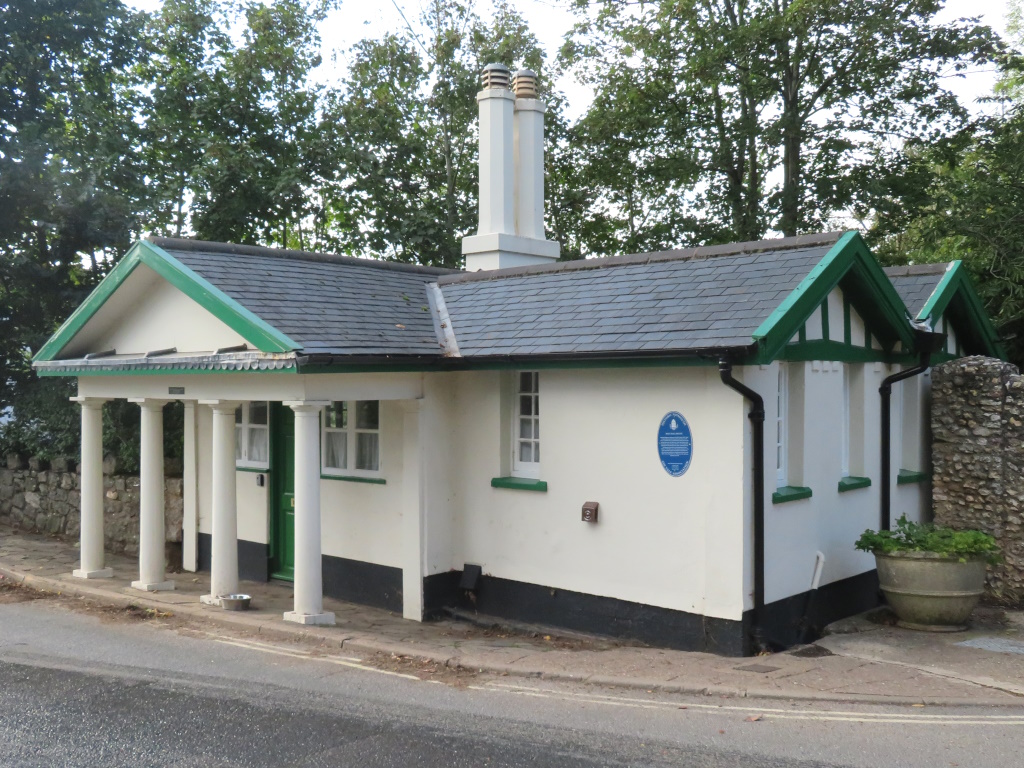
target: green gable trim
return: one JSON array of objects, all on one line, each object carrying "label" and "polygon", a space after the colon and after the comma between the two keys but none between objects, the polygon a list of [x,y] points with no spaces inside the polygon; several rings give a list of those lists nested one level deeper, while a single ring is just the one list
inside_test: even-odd
[{"label": "green gable trim", "polygon": [[33,360],[44,361],[53,360],[97,312],[140,264],[144,264],[231,328],[259,350],[265,352],[287,352],[300,349],[300,345],[257,316],[156,245],[144,240],[137,242],[38,352]]},{"label": "green gable trim", "polygon": [[822,339],[825,340],[830,340],[829,315],[828,300],[827,296],[820,306]]},{"label": "green gable trim", "polygon": [[930,481],[931,477],[927,472],[914,471],[905,469],[900,469],[897,476],[897,485],[921,483]]},{"label": "green gable trim", "polygon": [[842,493],[871,486],[871,479],[866,477],[848,476],[844,476],[838,482],[838,492]]},{"label": "green gable trim", "polygon": [[[968,325],[968,334],[980,347],[980,351],[989,356],[1006,360],[1006,354],[995,328],[977,293],[962,261],[958,260],[952,262],[926,303],[917,316],[918,320],[930,322],[934,328],[937,319],[942,318],[942,331],[948,335],[947,322],[947,312],[952,311]],[[958,333],[958,355],[963,341],[960,337],[965,334]]]},{"label": "green gable trim", "polygon": [[546,481],[536,480],[526,478],[510,477],[497,477],[491,479],[490,483],[492,487],[497,488],[543,492],[547,492],[548,488]]},{"label": "green gable trim", "polygon": [[781,504],[812,497],[812,489],[808,487],[790,486],[783,486],[776,489],[772,496],[772,504]]},{"label": "green gable trim", "polygon": [[[850,363],[889,362],[899,360],[901,356],[887,355],[881,351],[844,344],[838,341],[818,340],[813,340],[787,345],[775,358],[779,360],[792,361],[811,361],[816,360],[845,362]],[[912,356],[905,356],[908,361],[912,360]]]},{"label": "green gable trim", "polygon": [[[906,310],[891,282],[877,263],[858,232],[851,231],[844,234],[804,279],[782,302],[752,335],[761,347],[757,362],[764,364],[776,359],[787,343],[818,307],[825,303],[830,292],[842,282],[844,294],[848,295],[853,306],[860,308],[868,332],[877,337],[886,349],[892,349],[898,341],[907,349],[913,348],[913,331],[906,319]],[[827,329],[826,306],[823,310],[823,331]]]},{"label": "green gable trim", "polygon": [[851,306],[848,297],[844,296],[843,302],[844,324],[844,342],[847,346],[852,344],[852,331]]}]

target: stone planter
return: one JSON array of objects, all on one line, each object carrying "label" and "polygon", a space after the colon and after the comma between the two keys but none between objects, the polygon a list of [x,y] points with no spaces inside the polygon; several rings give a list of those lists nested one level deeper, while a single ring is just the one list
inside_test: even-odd
[{"label": "stone planter", "polygon": [[886,554],[875,552],[876,562],[881,589],[899,620],[898,625],[905,628],[929,631],[958,631],[966,629],[968,618],[983,594],[986,572],[986,559],[974,558],[961,561],[957,558],[926,552],[901,552]]}]

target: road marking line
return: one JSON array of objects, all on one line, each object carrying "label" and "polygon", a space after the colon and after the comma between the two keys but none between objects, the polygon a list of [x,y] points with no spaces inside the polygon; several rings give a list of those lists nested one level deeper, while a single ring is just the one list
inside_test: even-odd
[{"label": "road marking line", "polygon": [[[748,714],[753,713],[767,715],[773,719],[810,720],[891,724],[947,724],[970,725],[1024,725],[1024,715],[958,715],[903,713],[879,713],[844,711],[823,711],[782,709],[766,707],[699,704],[686,703],[686,708],[707,711],[732,712]],[[568,700],[586,703],[642,709],[678,710],[679,704],[672,702],[659,702],[643,699],[609,696],[598,694],[577,694],[554,690],[497,683],[491,683],[480,686],[467,686],[474,690],[499,690],[529,697]]]},{"label": "road marking line", "polygon": [[359,658],[328,656],[315,656],[306,652],[299,652],[283,649],[279,647],[250,641],[239,641],[213,637],[214,641],[227,645],[308,661],[318,661],[360,670],[417,681],[422,681],[418,676],[381,669],[363,664]]}]

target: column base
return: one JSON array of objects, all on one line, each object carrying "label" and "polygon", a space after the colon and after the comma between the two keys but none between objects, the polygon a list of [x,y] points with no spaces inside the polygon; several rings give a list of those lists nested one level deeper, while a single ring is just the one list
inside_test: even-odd
[{"label": "column base", "polygon": [[175,587],[174,582],[170,580],[159,582],[145,582],[140,580],[131,582],[131,587],[138,590],[151,592],[164,591],[173,591]]},{"label": "column base", "polygon": [[335,614],[332,612],[324,612],[316,614],[304,614],[290,611],[283,614],[283,620],[305,625],[324,625],[331,626],[335,625]]},{"label": "column base", "polygon": [[202,604],[214,606],[221,607],[221,598],[212,594],[208,594],[200,596],[200,603]]},{"label": "column base", "polygon": [[72,575],[73,577],[85,579],[113,578],[113,573],[112,568],[107,567],[101,569],[89,571],[81,569],[77,569],[73,570]]}]

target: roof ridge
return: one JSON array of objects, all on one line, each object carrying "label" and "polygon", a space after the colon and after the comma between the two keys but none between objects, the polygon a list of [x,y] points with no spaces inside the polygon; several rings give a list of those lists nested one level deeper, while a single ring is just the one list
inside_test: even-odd
[{"label": "roof ridge", "polygon": [[828,233],[809,234],[792,237],[768,239],[654,252],[588,259],[474,272],[462,272],[441,277],[437,282],[442,286],[458,283],[547,274],[669,261],[700,260],[722,256],[730,256],[778,250],[793,249],[834,244],[844,235],[846,231],[836,231]]},{"label": "roof ridge", "polygon": [[943,262],[892,266],[882,268],[886,275],[890,277],[901,277],[919,275],[940,275],[945,273],[953,262]]},{"label": "roof ridge", "polygon": [[207,252],[257,256],[315,262],[343,264],[437,276],[459,274],[459,270],[383,260],[269,247],[208,241],[190,238],[179,238],[146,236],[145,240],[163,249],[173,251]]}]

